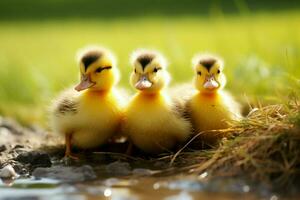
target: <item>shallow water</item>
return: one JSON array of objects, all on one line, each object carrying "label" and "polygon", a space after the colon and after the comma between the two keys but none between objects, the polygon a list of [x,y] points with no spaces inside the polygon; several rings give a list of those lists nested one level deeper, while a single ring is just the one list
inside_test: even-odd
[{"label": "shallow water", "polygon": [[251,200],[262,199],[267,199],[276,200],[280,198],[274,194],[267,193],[265,194],[258,194],[251,191],[251,187],[241,182],[223,182],[223,181],[212,184],[202,183],[194,179],[185,177],[177,178],[140,177],[135,179],[125,178],[111,178],[87,182],[68,184],[52,179],[40,179],[38,180],[34,178],[20,179],[10,183],[8,182],[0,184],[0,200],[10,200],[27,199],[33,200],[37,199],[42,200],[67,200],[71,199],[80,200],[108,199],[121,200],[137,200],[142,199],[148,200],[154,199],[177,200],[184,199],[188,200],[199,199],[214,199],[218,200],[241,199]]},{"label": "shallow water", "polygon": [[[53,161],[53,167],[44,169],[52,169],[51,173],[45,173],[40,177],[51,177],[49,178],[42,178],[26,177],[26,175],[13,181],[9,180],[4,180],[0,181],[0,200],[68,200],[72,199],[79,200],[109,199],[118,200],[156,200],[160,199],[169,200],[183,200],[206,199],[227,200],[234,199],[257,200],[271,200],[286,199],[271,191],[266,187],[260,184],[254,183],[250,183],[242,179],[224,178],[214,179],[210,179],[210,174],[206,172],[199,175],[195,174],[191,175],[187,173],[180,173],[176,170],[169,174],[162,170],[167,162],[147,160],[143,160],[124,158],[118,154],[102,155],[94,154],[98,156],[92,156],[79,162],[71,163],[66,164],[59,159]],[[38,177],[37,173],[31,172]],[[94,180],[92,181],[81,181],[83,180]],[[300,199],[298,198],[288,198],[291,199]],[[87,176],[90,170],[91,174]]]},{"label": "shallow water", "polygon": [[[53,160],[53,165],[50,169],[55,170],[48,174],[42,174],[42,177],[51,177],[38,179],[33,177],[25,178],[27,175],[13,181],[7,180],[0,181],[0,200],[68,200],[72,199],[79,200],[109,199],[118,200],[156,200],[160,199],[169,200],[183,200],[206,199],[227,200],[234,199],[257,200],[263,199],[270,200],[285,199],[270,191],[265,187],[259,184],[251,184],[241,179],[221,178],[212,180],[208,178],[211,175],[207,173],[189,175],[185,173],[178,174],[175,169],[170,175],[163,170],[167,162],[152,160],[143,160],[126,158],[122,155],[118,154],[101,155],[95,154],[95,156],[91,156],[74,163],[64,163],[61,159]],[[90,169],[95,175],[86,176]],[[73,168],[80,169],[85,166],[84,171],[73,170]],[[58,181],[53,178],[58,176]],[[80,181],[82,180],[94,180],[92,181]],[[77,175],[84,175],[84,178]],[[66,168],[71,170],[64,171]]]}]

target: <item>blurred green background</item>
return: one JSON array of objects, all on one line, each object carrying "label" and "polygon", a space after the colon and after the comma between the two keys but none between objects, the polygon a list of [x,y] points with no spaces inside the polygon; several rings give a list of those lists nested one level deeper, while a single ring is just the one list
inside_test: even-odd
[{"label": "blurred green background", "polygon": [[90,44],[100,44],[112,49],[118,57],[118,64],[122,74],[121,86],[129,88],[128,82],[130,70],[128,59],[132,50],[142,47],[157,49],[164,53],[170,63],[170,71],[173,77],[172,84],[190,81],[193,75],[190,62],[192,56],[198,52],[213,52],[223,57],[226,63],[225,72],[228,78],[227,88],[236,96],[241,98],[245,96],[265,100],[275,100],[286,96],[293,90],[299,90],[300,64],[300,2],[295,0],[286,1],[256,0],[217,0],[213,1],[195,0],[178,1],[170,0],[92,0],[88,1],[82,0],[1,0],[0,8],[0,114],[13,117],[25,123],[40,122],[46,122],[46,110],[51,101],[59,91],[74,84],[78,78],[78,68],[75,59],[75,54],[78,49]]}]

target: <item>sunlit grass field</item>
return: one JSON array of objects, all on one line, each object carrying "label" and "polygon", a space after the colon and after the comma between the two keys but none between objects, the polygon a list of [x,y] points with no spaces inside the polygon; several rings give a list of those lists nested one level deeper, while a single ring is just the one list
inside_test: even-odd
[{"label": "sunlit grass field", "polygon": [[226,64],[225,72],[228,79],[227,89],[239,98],[246,96],[252,98],[275,100],[287,95],[293,90],[299,90],[300,67],[300,13],[296,12],[270,14],[258,13],[254,15],[232,16],[225,16],[219,13],[212,17],[154,17],[102,20],[85,20],[49,21],[0,22],[0,114],[12,116],[26,123],[45,121],[47,107],[55,95],[61,90],[74,84],[78,79],[78,68],[75,58],[76,51],[80,48],[90,44],[100,44],[112,49],[118,58],[118,63],[122,76],[120,86],[130,88],[128,82],[130,70],[129,56],[133,49],[144,47],[160,50],[169,60],[169,69],[173,78],[172,85],[192,80],[191,57],[198,52],[213,52],[223,57]]}]

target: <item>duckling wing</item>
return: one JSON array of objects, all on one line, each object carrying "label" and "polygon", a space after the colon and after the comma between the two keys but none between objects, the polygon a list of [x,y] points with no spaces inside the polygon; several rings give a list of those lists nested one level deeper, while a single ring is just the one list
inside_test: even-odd
[{"label": "duckling wing", "polygon": [[53,114],[57,116],[72,115],[74,115],[78,113],[78,107],[79,103],[78,98],[75,97],[79,96],[75,94],[75,92],[70,89],[63,92],[62,93],[57,99],[54,103],[52,109]]},{"label": "duckling wing", "polygon": [[173,104],[172,109],[172,110],[180,116],[184,118],[189,119],[189,114],[187,107],[188,103],[193,95],[194,95],[196,91],[193,86],[192,83],[185,83],[183,84],[182,84],[172,87],[168,92],[171,98]]}]

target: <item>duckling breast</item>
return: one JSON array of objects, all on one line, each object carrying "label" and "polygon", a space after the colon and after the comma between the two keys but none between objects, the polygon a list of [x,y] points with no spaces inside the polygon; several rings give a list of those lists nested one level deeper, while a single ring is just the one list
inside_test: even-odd
[{"label": "duckling breast", "polygon": [[[237,116],[240,116],[235,102],[224,93],[220,92],[214,96],[205,96],[200,94],[200,93],[193,96],[187,107],[190,114],[195,134],[197,134],[203,131],[215,130],[220,129],[225,129],[229,127],[229,122],[237,119]],[[210,133],[203,133],[201,138],[215,138],[222,137],[209,132]]]},{"label": "duckling breast", "polygon": [[125,132],[130,138],[134,144],[144,151],[150,153],[155,153],[164,151],[172,149],[177,143],[181,142],[187,138],[189,134],[190,128],[190,124],[186,121],[180,121],[178,117],[174,115],[167,100],[162,99],[157,99],[149,101],[142,101],[138,98],[132,100],[125,113]]}]

